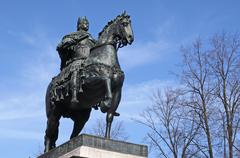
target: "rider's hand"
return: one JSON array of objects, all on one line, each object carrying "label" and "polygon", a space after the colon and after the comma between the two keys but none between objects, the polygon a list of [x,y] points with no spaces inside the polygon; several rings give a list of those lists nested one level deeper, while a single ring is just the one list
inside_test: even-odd
[{"label": "rider's hand", "polygon": [[70,45],[71,43],[71,45],[76,43],[76,41],[74,39],[70,38],[68,42]]}]

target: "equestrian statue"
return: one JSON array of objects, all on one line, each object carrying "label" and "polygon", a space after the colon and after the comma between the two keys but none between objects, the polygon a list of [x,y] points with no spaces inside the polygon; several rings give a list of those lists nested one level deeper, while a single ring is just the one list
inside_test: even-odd
[{"label": "equestrian statue", "polygon": [[79,18],[77,24],[77,31],[69,34],[63,37],[62,41],[58,44],[57,49],[61,60],[60,73],[52,79],[47,89],[46,98],[46,104],[47,126],[45,133],[45,148],[44,153],[56,147],[55,143],[58,137],[58,133],[59,121],[62,116],[64,117],[71,118],[74,122],[74,127],[70,139],[76,137],[81,131],[89,118],[92,108],[96,109],[100,108],[101,112],[106,113],[106,121],[107,121],[105,137],[110,140],[110,133],[113,116],[120,116],[116,111],[120,102],[121,96],[121,92],[124,80],[124,73],[121,69],[118,59],[117,53],[118,49],[128,44],[132,44],[134,37],[131,25],[130,17],[125,11],[123,14],[119,15],[108,23],[99,34],[98,40],[95,40],[88,31],[89,27],[89,23],[86,17]]}]

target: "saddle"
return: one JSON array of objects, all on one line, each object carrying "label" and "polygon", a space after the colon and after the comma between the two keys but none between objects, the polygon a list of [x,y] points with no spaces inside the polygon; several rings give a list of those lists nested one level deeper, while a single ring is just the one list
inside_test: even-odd
[{"label": "saddle", "polygon": [[62,70],[57,76],[53,77],[52,82],[51,97],[51,101],[56,102],[63,100],[71,95],[71,80],[72,72],[76,71],[78,72],[77,79],[77,83],[76,87],[79,92],[82,92],[82,86],[88,78],[100,77],[104,75],[109,77],[113,79],[115,77],[124,77],[124,75],[123,71],[118,68],[114,67],[111,67],[104,64],[96,63],[98,64],[85,65],[84,60],[78,60],[74,61]]},{"label": "saddle", "polygon": [[78,85],[82,85],[82,78],[84,77],[83,73],[84,65],[84,61],[83,59],[81,60],[76,60],[69,64],[64,68],[62,70],[58,75],[52,78],[52,86],[51,93],[52,95],[51,100],[54,102],[58,102],[62,100],[63,100],[70,95],[71,83],[71,77],[73,72],[76,71],[78,72],[77,80],[78,84],[77,84],[78,90],[82,89]]}]

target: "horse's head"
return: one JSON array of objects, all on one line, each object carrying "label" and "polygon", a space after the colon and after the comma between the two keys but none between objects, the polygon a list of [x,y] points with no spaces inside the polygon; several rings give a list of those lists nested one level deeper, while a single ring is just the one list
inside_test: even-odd
[{"label": "horse's head", "polygon": [[131,20],[129,15],[125,12],[123,14],[119,15],[113,20],[109,22],[108,23],[104,28],[102,32],[99,33],[99,41],[102,41],[102,43],[107,42],[112,42],[117,45],[118,43],[119,47],[122,47],[133,42],[134,38],[134,37],[131,25]]},{"label": "horse's head", "polygon": [[131,44],[133,42],[134,38],[134,37],[131,25],[131,21],[130,16],[125,13],[127,12],[124,12],[120,17],[119,21],[117,23],[118,28],[119,32],[120,39],[123,46],[128,45],[126,44]]}]

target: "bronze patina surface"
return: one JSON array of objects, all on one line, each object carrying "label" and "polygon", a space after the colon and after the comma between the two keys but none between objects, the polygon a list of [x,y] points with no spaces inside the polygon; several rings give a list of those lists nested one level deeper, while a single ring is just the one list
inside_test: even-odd
[{"label": "bronze patina surface", "polygon": [[121,98],[121,91],[124,79],[124,73],[121,69],[118,59],[117,50],[122,47],[132,43],[134,39],[130,17],[125,11],[123,14],[119,15],[113,20],[110,21],[99,34],[98,40],[93,39],[90,33],[88,33],[89,23],[86,17],[79,18],[77,24],[77,31],[64,36],[62,40],[57,47],[57,50],[61,59],[60,73],[52,79],[47,89],[46,100],[47,128],[45,134],[45,153],[56,147],[55,143],[58,137],[58,131],[59,121],[62,116],[64,117],[71,118],[74,122],[74,127],[70,138],[76,137],[80,132],[89,118],[92,108],[98,109],[99,106],[103,113],[107,113],[106,120],[107,120],[106,133],[105,137],[110,139],[110,131],[113,117],[120,115],[116,112]]}]

